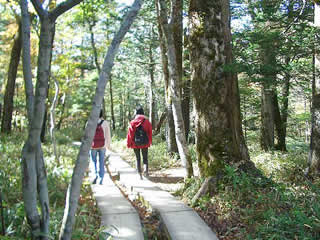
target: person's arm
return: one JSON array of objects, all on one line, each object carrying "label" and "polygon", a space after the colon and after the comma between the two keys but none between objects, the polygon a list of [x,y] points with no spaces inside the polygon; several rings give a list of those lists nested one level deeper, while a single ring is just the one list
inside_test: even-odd
[{"label": "person's arm", "polygon": [[110,127],[109,123],[105,120],[103,124],[104,125],[103,130],[104,128],[105,145],[105,148],[110,149],[111,142],[111,138]]},{"label": "person's arm", "polygon": [[128,130],[127,137],[127,146],[128,148],[132,148],[133,144],[132,142],[133,140],[133,129],[130,123]]}]

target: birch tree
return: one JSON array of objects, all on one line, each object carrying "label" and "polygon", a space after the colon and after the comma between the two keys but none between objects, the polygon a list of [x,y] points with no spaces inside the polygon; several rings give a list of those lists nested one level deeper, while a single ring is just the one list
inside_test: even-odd
[{"label": "birch tree", "polygon": [[91,111],[82,141],[73,172],[72,179],[68,189],[64,216],[61,228],[59,239],[67,240],[71,239],[73,226],[75,221],[75,215],[80,195],[80,191],[84,173],[88,166],[88,155],[94,135],[103,99],[107,82],[110,80],[112,67],[113,67],[115,57],[118,51],[120,44],[136,17],[144,0],[135,0],[135,1],[126,15],[118,31],[115,35],[108,49],[99,77],[93,102],[92,110]]}]

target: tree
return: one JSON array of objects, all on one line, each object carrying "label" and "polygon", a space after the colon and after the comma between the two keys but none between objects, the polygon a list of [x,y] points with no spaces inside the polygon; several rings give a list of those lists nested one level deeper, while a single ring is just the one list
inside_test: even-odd
[{"label": "tree", "polygon": [[[48,239],[49,229],[49,202],[46,172],[40,139],[41,129],[43,122],[45,111],[45,101],[47,97],[47,92],[49,80],[51,55],[52,51],[53,37],[55,30],[55,22],[58,17],[82,1],[80,0],[67,0],[48,12],[38,0],[32,0],[33,5],[39,16],[41,24],[38,61],[37,82],[35,92],[35,100],[33,108],[33,116],[30,120],[30,126],[27,139],[22,150],[22,159],[21,163],[23,184],[22,185],[23,199],[28,223],[31,229],[31,235],[32,239]],[[25,12],[26,1],[21,0],[22,12]],[[28,21],[29,14],[24,14],[22,21]],[[38,198],[41,212],[41,217],[38,211]],[[24,41],[23,46],[28,46]],[[32,72],[29,68],[27,72]],[[30,29],[23,29],[29,31],[30,33]],[[25,66],[27,69],[31,66]],[[28,60],[23,63],[28,63]],[[27,81],[31,79],[24,79]]]},{"label": "tree", "polygon": [[[181,72],[179,72],[179,65],[175,46],[174,27],[173,20],[168,24],[168,16],[166,2],[162,0],[156,2],[159,4],[161,25],[162,31],[164,35],[167,48],[168,62],[169,70],[170,88],[170,92],[172,99],[172,103],[176,140],[180,157],[182,165],[185,169],[185,176],[190,178],[193,174],[193,170],[191,158],[188,149],[186,139],[181,102],[181,90],[179,86],[181,83]],[[176,8],[180,1],[172,1],[172,9]],[[174,19],[173,15],[179,13],[173,11],[171,14],[171,19]]]},{"label": "tree", "polygon": [[212,1],[198,0],[191,0],[189,10],[190,38],[189,42],[191,70],[192,74],[192,87],[194,102],[196,117],[195,121],[196,139],[196,146],[198,162],[201,175],[205,177],[216,176],[220,173],[224,166],[249,161],[249,154],[243,137],[240,114],[240,107],[237,74],[226,70],[233,60],[232,55],[230,25],[229,0]]},{"label": "tree", "polygon": [[[319,80],[320,80],[319,74],[320,68],[320,59],[319,48],[315,46],[314,63],[314,73],[312,83],[312,109],[311,107],[312,115],[312,121],[311,138],[309,154],[309,166],[306,173],[311,173],[320,174],[320,88],[320,84]],[[320,26],[320,1],[314,1],[314,23],[315,27],[319,30]],[[320,36],[316,36],[317,38]]]},{"label": "tree", "polygon": [[162,69],[165,87],[166,112],[167,120],[167,132],[166,136],[167,140],[167,148],[170,153],[177,153],[178,149],[176,141],[175,130],[173,115],[172,108],[172,100],[170,91],[169,86],[169,76],[168,59],[167,50],[168,48],[165,41],[165,37],[163,32],[161,23],[162,21],[160,13],[159,5],[157,3],[156,6],[158,22],[158,28],[160,43],[161,57],[162,65]]},{"label": "tree", "polygon": [[84,173],[88,166],[88,155],[94,135],[105,91],[106,84],[110,78],[112,68],[114,64],[115,55],[117,54],[120,44],[138,13],[141,7],[143,0],[135,0],[131,8],[127,13],[118,31],[115,35],[105,57],[103,66],[101,70],[97,84],[95,96],[94,96],[92,109],[88,121],[82,141],[73,174],[71,182],[68,189],[65,210],[59,238],[65,240],[71,239],[72,230],[75,220],[75,215],[83,177],[84,177]]},{"label": "tree", "polygon": [[21,22],[20,21],[18,17],[18,28],[14,38],[13,46],[12,47],[10,60],[8,72],[8,77],[6,85],[6,88],[4,96],[3,111],[1,126],[1,132],[3,133],[7,133],[11,132],[11,126],[13,110],[13,102],[15,86],[17,73],[20,59],[22,44]]}]

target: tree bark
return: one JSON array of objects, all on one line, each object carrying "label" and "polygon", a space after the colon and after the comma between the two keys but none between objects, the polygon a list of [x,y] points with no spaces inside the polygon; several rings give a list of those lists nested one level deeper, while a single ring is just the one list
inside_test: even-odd
[{"label": "tree bark", "polygon": [[169,87],[169,72],[168,63],[167,48],[163,31],[161,25],[160,11],[157,3],[156,5],[158,24],[158,29],[160,42],[161,58],[162,64],[162,68],[165,85],[165,95],[167,118],[167,131],[166,135],[167,149],[169,153],[178,153],[178,149],[176,141],[174,124],[172,108],[172,102]]},{"label": "tree bark", "polygon": [[103,99],[106,85],[109,80],[115,57],[118,51],[121,42],[137,15],[141,7],[143,0],[135,0],[135,1],[130,9],[127,13],[118,31],[115,35],[108,49],[108,51],[105,57],[104,63],[100,73],[92,108],[85,131],[84,135],[73,173],[71,184],[69,185],[66,202],[66,206],[65,210],[59,238],[65,240],[71,239],[73,226],[75,221],[75,215],[77,208],[84,173],[88,166],[88,156],[95,130],[96,123],[98,119],[102,101]]},{"label": "tree bark", "polygon": [[32,117],[33,117],[34,101],[34,89],[32,79],[31,53],[30,46],[30,20],[31,22],[30,16],[28,10],[28,2],[23,0],[20,3],[22,19],[22,54],[23,72],[25,87],[27,114],[28,124],[29,128],[31,127]]},{"label": "tree bark", "polygon": [[1,130],[2,133],[10,133],[11,131],[12,125],[13,103],[14,94],[16,79],[17,72],[20,59],[22,44],[21,22],[19,20],[17,33],[15,35],[13,45],[12,47],[10,60],[8,72],[8,77],[4,96],[3,113],[2,117]]},{"label": "tree bark", "polygon": [[[46,171],[44,163],[43,154],[41,147],[40,136],[45,110],[45,104],[49,80],[50,64],[52,49],[53,36],[56,18],[80,2],[82,0],[68,0],[59,4],[56,8],[49,12],[44,9],[39,1],[32,0],[33,5],[39,15],[41,24],[38,60],[37,83],[36,82],[35,100],[33,108],[33,114],[28,136],[23,148],[21,165],[22,173],[22,192],[27,219],[31,229],[31,239],[49,239],[49,202]],[[22,12],[26,13],[27,2],[24,0],[20,0],[24,2],[21,4]],[[41,216],[38,211],[38,206],[40,206]],[[28,45],[24,42],[23,47]],[[24,67],[28,69],[30,65]],[[29,51],[27,55],[31,56]],[[31,29],[23,29],[28,31]],[[29,81],[25,79],[25,82]],[[28,76],[24,75],[25,78]]]},{"label": "tree bark", "polygon": [[55,83],[55,93],[50,110],[50,134],[52,141],[54,155],[57,162],[57,165],[60,166],[59,155],[57,149],[56,139],[55,134],[55,112],[57,104],[59,93],[59,84],[57,80],[58,79],[54,79]]},{"label": "tree bark", "polygon": [[154,81],[155,67],[154,58],[152,50],[152,46],[150,43],[149,48],[149,64],[148,66],[150,79],[149,98],[149,119],[152,125],[153,130],[154,129],[156,124],[155,113],[155,102],[153,90],[154,89],[154,85],[155,79]]},{"label": "tree bark", "polygon": [[281,117],[280,109],[279,105],[278,98],[276,91],[274,91],[273,96],[273,106],[274,114],[273,112],[274,118],[275,126],[277,134],[277,143],[275,146],[276,149],[282,151],[286,151],[286,147],[285,140],[286,136],[285,135],[285,128],[284,130],[285,124],[284,126],[282,115]]},{"label": "tree bark", "polygon": [[[176,53],[174,44],[173,29],[173,24],[168,22],[168,18],[166,2],[163,0],[158,1],[160,11],[161,25],[163,33],[165,37],[167,49],[169,68],[170,88],[170,92],[172,97],[173,115],[174,119],[175,127],[176,140],[181,161],[182,165],[185,170],[185,177],[189,177],[193,176],[193,170],[191,158],[189,154],[188,148],[185,136],[185,130],[182,112],[181,103],[181,89],[178,87],[181,82],[181,78],[179,76]],[[176,3],[176,1],[172,1],[173,7]]]},{"label": "tree bark", "polygon": [[[320,70],[320,53],[315,48],[314,61],[314,69],[312,85],[312,105],[311,112],[312,116],[311,137],[309,154],[307,174],[313,174],[320,175],[320,80],[319,74]],[[320,4],[315,1],[314,6],[314,24],[319,30],[320,26]]]},{"label": "tree bark", "polygon": [[274,114],[273,103],[274,97],[273,99],[274,94],[273,90],[267,88],[267,87],[263,86],[261,92],[262,90],[261,97],[262,97],[261,102],[261,136],[260,140],[261,148],[265,151],[271,150],[274,149]]},{"label": "tree bark", "polygon": [[[232,63],[232,55],[229,4],[228,0],[211,1],[199,0],[191,0],[189,10],[190,32],[190,58],[192,77],[192,86],[196,115],[195,123],[196,137],[196,145],[198,161],[201,176],[205,177],[216,176],[219,174],[226,164],[232,164],[249,161],[249,156],[242,132],[240,113],[240,105],[237,75],[224,70],[225,65]],[[211,96],[206,98],[202,96]]]}]

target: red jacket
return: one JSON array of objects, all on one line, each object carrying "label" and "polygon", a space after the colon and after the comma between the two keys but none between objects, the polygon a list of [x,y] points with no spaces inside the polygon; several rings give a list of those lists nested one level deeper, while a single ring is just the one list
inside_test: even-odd
[{"label": "red jacket", "polygon": [[[130,148],[149,148],[152,143],[152,126],[148,119],[143,115],[136,115],[136,116],[130,123],[130,124],[127,135],[127,147]],[[148,136],[149,141],[148,144],[140,146],[136,146],[134,142],[134,134],[137,127],[141,125],[141,122],[143,128],[146,132]],[[146,120],[143,122],[144,118]]]}]

